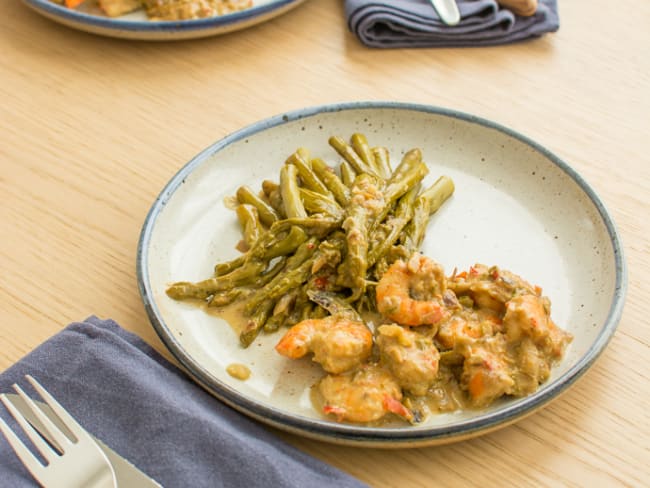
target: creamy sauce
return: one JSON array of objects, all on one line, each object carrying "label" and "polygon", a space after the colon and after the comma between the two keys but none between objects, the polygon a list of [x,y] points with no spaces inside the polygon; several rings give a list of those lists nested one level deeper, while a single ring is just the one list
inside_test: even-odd
[{"label": "creamy sauce", "polygon": [[233,304],[222,307],[205,307],[205,310],[210,314],[223,320],[229,324],[238,336],[244,328],[247,320],[244,315],[243,310],[245,303],[243,302],[236,302]]},{"label": "creamy sauce", "polygon": [[246,366],[242,364],[236,363],[232,363],[226,367],[226,370],[229,375],[237,379],[242,380],[247,380],[251,374],[251,370]]}]

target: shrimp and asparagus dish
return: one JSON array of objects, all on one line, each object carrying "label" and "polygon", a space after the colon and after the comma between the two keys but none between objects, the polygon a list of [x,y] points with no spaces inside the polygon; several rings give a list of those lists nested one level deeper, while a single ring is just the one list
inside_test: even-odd
[{"label": "shrimp and asparagus dish", "polygon": [[228,14],[251,8],[253,4],[252,0],[50,0],[54,3],[66,6],[67,8],[81,10],[89,10],[98,9],[105,15],[113,18],[122,16],[135,11],[143,11],[149,20],[156,21],[179,21],[206,18]]},{"label": "shrimp and asparagus dish", "polygon": [[572,336],[552,321],[550,300],[536,287],[517,275],[496,265],[475,264],[468,269],[447,274],[439,263],[419,251],[431,216],[455,193],[454,182],[442,175],[429,186],[423,184],[429,170],[418,147],[405,152],[395,165],[386,147],[372,146],[364,135],[356,132],[348,140],[334,135],[328,141],[341,162],[333,165],[300,146],[281,166],[278,180],[264,180],[259,191],[241,185],[230,202],[243,232],[237,247],[241,254],[231,261],[217,263],[211,275],[201,282],[175,282],[165,290],[171,299],[192,301],[223,317],[233,317],[242,348],[248,348],[260,334],[279,334],[274,353],[295,361],[314,360],[322,369],[322,378],[311,388],[314,408],[333,421],[372,425],[396,421],[417,424],[433,414],[485,407],[503,397],[521,397],[531,394],[550,377],[552,367],[561,360]]}]

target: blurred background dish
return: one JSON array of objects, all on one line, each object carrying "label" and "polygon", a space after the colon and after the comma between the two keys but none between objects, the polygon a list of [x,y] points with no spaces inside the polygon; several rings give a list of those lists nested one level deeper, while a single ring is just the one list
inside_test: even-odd
[{"label": "blurred background dish", "polygon": [[118,17],[108,17],[96,4],[82,5],[77,9],[71,9],[48,0],[23,0],[26,5],[47,18],[67,26],[87,32],[111,37],[138,40],[165,41],[191,39],[223,34],[242,29],[267,21],[296,7],[306,0],[253,0],[250,8],[226,14],[203,18],[169,21],[149,20],[144,10],[140,9]]}]

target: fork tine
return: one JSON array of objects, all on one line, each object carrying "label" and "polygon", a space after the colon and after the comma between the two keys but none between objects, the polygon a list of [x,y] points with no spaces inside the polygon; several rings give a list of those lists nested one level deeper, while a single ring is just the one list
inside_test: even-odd
[{"label": "fork tine", "polygon": [[5,394],[0,395],[0,399],[5,406],[9,411],[38,450],[49,463],[53,456],[59,456],[44,440],[24,417],[16,408],[11,401],[7,398]]},{"label": "fork tine", "polygon": [[1,417],[0,419],[0,429],[18,457],[28,470],[36,479],[40,479],[42,476],[43,466],[40,462],[23,443]]},{"label": "fork tine", "polygon": [[88,436],[88,435],[72,416],[63,408],[55,398],[46,391],[44,387],[37,382],[31,375],[26,375],[25,377],[36,390],[43,399],[50,407],[75,437],[77,441],[84,437]]},{"label": "fork tine", "polygon": [[[0,429],[13,449],[22,462],[33,475],[38,478],[37,473],[43,471],[44,468],[40,461],[36,458],[8,425],[0,417]],[[2,394],[0,399],[7,409],[20,425],[27,435],[47,460],[54,452],[36,432],[6,396]]]},{"label": "fork tine", "polygon": [[[25,393],[19,385],[14,384],[13,387],[25,404],[41,423],[40,430],[38,425],[31,425],[38,431],[45,429],[49,433],[54,442],[53,443],[56,447],[63,451],[71,444],[70,440],[42,411],[40,407]],[[18,408],[14,406],[19,413],[20,413]],[[49,436],[43,436],[47,438]]]}]

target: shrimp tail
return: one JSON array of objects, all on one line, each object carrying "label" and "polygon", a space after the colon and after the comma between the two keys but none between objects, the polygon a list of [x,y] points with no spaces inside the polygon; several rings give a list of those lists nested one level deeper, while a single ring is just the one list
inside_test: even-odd
[{"label": "shrimp tail", "polygon": [[276,351],[281,355],[293,359],[297,359],[306,355],[309,351],[309,340],[305,335],[302,326],[301,328],[299,323],[298,325],[288,331],[275,346]]},{"label": "shrimp tail", "polygon": [[331,414],[336,416],[337,420],[337,421],[341,422],[345,418],[346,412],[344,408],[332,405],[325,405],[323,408],[323,412],[326,414]]},{"label": "shrimp tail", "polygon": [[387,410],[405,419],[411,423],[414,419],[413,412],[406,407],[399,401],[393,397],[385,395],[383,400],[384,406]]}]

